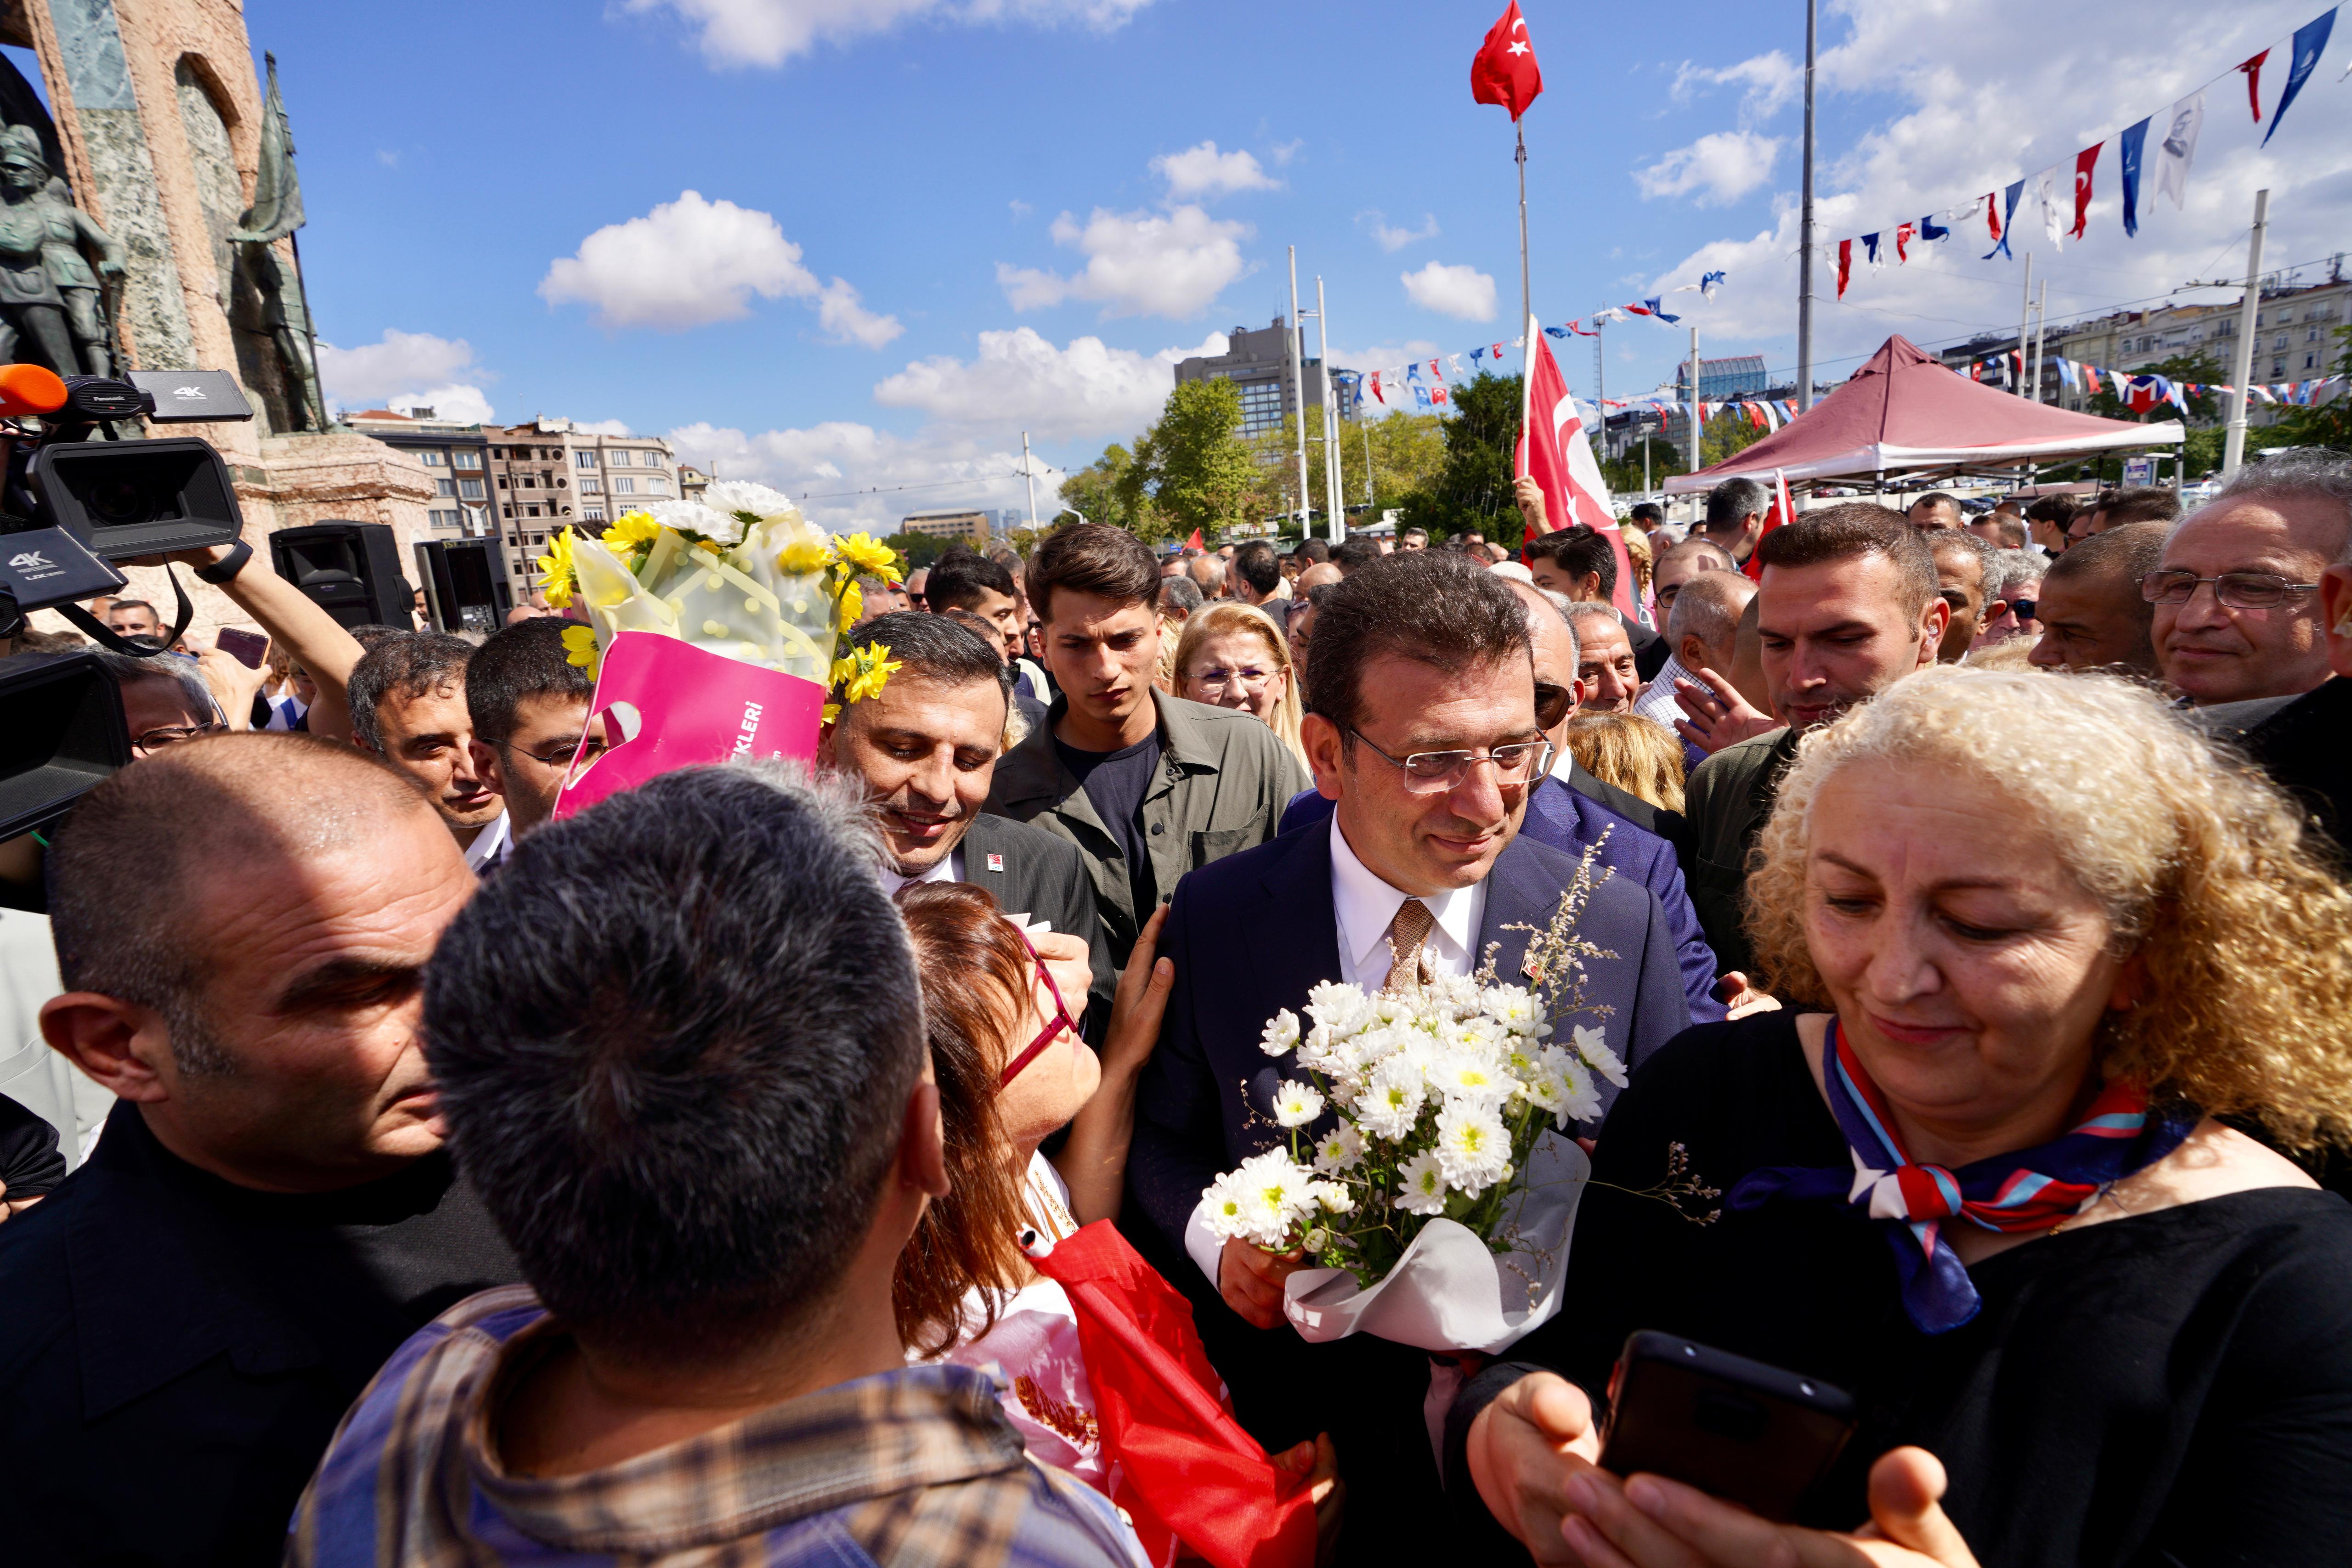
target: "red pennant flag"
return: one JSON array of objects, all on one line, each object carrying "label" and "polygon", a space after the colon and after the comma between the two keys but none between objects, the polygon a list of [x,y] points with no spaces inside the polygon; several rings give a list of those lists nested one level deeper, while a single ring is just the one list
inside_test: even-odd
[{"label": "red pennant flag", "polygon": [[1914,224],[1905,223],[1896,229],[1895,244],[1899,265],[1907,263],[1907,246],[1916,232]]},{"label": "red pennant flag", "polygon": [[1096,1221],[1059,1243],[1034,1265],[1064,1288],[1072,1306],[1089,1382],[1096,1395],[1098,1435],[1113,1479],[1112,1500],[1128,1512],[1154,1563],[1169,1560],[1171,1537],[1216,1568],[1312,1568],[1316,1544],[1316,1514],[1302,1477],[1279,1469],[1234,1419],[1221,1397],[1223,1385],[1202,1346],[1187,1301],[1132,1250],[1108,1221]]},{"label": "red pennant flag", "polygon": [[2093,193],[2094,170],[2103,142],[2080,151],[2075,161],[2074,183],[2074,220],[2072,235],[2079,240],[2085,236],[2088,209]]},{"label": "red pennant flag", "polygon": [[[1776,468],[1774,480],[1775,491],[1773,504],[1767,516],[1759,539],[1794,519],[1796,515],[1783,470]],[[1752,580],[1760,581],[1762,561],[1759,551],[1753,551],[1742,570]]]},{"label": "red pennant flag", "polygon": [[1517,0],[1513,1],[1490,30],[1473,60],[1471,78],[1475,101],[1506,107],[1516,122],[1542,90],[1541,76]]},{"label": "red pennant flag", "polygon": [[1633,572],[1609,494],[1571,395],[1540,330],[1529,321],[1529,341],[1534,345],[1531,372],[1523,384],[1522,429],[1515,455],[1514,476],[1534,476],[1544,495],[1546,519],[1552,531],[1582,523],[1609,540],[1618,563],[1614,606],[1628,617],[1637,614]]},{"label": "red pennant flag", "polygon": [[1193,549],[1201,549],[1204,548],[1202,530],[1196,527],[1187,540],[1184,548]]},{"label": "red pennant flag", "polygon": [[2259,98],[2259,76],[2269,51],[2265,49],[2242,64],[2235,69],[2247,75],[2250,105],[2254,123],[2260,124],[2262,118]]},{"label": "red pennant flag", "polygon": [[1385,406],[1385,400],[1381,388],[1381,372],[1376,371],[1371,373],[1369,379],[1370,389],[1376,401]]},{"label": "red pennant flag", "polygon": [[1851,277],[1853,240],[1847,239],[1839,242],[1838,248],[1837,286],[1837,296],[1841,300],[1846,290]]},{"label": "red pennant flag", "polygon": [[1999,203],[1996,199],[1997,193],[1989,193],[1984,199],[1990,231],[1990,240],[1996,245],[2000,241],[2002,231]]}]

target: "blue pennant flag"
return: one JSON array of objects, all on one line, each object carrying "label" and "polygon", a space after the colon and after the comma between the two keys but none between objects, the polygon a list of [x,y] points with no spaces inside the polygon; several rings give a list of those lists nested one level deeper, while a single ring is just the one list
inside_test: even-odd
[{"label": "blue pennant flag", "polygon": [[2271,126],[2263,139],[2264,147],[2274,133],[2286,110],[2314,70],[2328,41],[2336,11],[2332,8],[2295,32],[2293,37],[2290,71],[2273,115]]},{"label": "blue pennant flag", "polygon": [[1874,267],[1879,265],[1879,234],[1872,233],[1861,236],[1865,249],[1867,262]]},{"label": "blue pennant flag", "polygon": [[2123,131],[2119,140],[2123,221],[2127,236],[2136,236],[2137,229],[2137,205],[2143,164],[2144,143],[2151,120],[2145,119]]},{"label": "blue pennant flag", "polygon": [[1486,351],[1483,347],[1472,350],[1469,356],[1474,362],[1481,361]]},{"label": "blue pennant flag", "polygon": [[1661,298],[1650,298],[1643,301],[1651,315],[1659,320],[1669,323],[1675,323],[1679,321],[1679,317],[1666,312],[1661,307]]},{"label": "blue pennant flag", "polygon": [[1704,298],[1711,300],[1717,291],[1722,285],[1726,277],[1725,271],[1704,272],[1700,286],[1700,290]]},{"label": "blue pennant flag", "polygon": [[2006,187],[2004,194],[2004,211],[2001,234],[1994,250],[1981,259],[1991,259],[1995,256],[2015,256],[2010,248],[2010,239],[2017,206],[2026,182],[2021,180]]},{"label": "blue pennant flag", "polygon": [[1919,223],[1918,232],[1921,239],[1927,242],[1940,241],[1948,238],[1950,231],[1948,227],[1936,224],[1932,215],[1922,217]]},{"label": "blue pennant flag", "polygon": [[1557,339],[1565,339],[1569,334],[1566,329],[1562,327],[1547,327],[1543,329],[1545,333]]}]

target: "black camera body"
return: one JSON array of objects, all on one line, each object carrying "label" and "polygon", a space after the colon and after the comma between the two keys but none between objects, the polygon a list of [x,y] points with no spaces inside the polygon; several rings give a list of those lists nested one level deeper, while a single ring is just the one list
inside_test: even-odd
[{"label": "black camera body", "polygon": [[243,520],[227,465],[209,443],[194,436],[127,441],[89,438],[103,423],[143,415],[155,424],[251,419],[252,413],[232,376],[221,371],[133,371],[126,378],[68,377],[66,406],[45,416],[41,436],[12,443],[0,531],[58,527],[105,560],[121,561],[234,542],[242,533]]}]

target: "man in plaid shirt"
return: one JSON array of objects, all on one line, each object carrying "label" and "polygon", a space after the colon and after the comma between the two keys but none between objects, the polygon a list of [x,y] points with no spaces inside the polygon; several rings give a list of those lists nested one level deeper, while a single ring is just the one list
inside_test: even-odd
[{"label": "man in plaid shirt", "polygon": [[426,976],[425,1035],[453,1147],[531,1282],[465,1301],[403,1345],[347,1416],[294,1518],[286,1562],[293,1565],[672,1564],[1143,1568],[1136,1538],[1103,1497],[1028,1459],[983,1375],[955,1366],[907,1366],[891,1307],[893,1264],[925,1206],[948,1187],[913,960],[856,806],[782,775],[730,767],[676,772],[530,836],[450,927]]}]

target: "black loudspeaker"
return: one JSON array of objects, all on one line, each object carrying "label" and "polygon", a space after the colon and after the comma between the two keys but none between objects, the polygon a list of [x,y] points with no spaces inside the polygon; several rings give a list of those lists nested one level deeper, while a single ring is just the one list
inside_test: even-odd
[{"label": "black loudspeaker", "polygon": [[331,521],[276,530],[269,537],[273,563],[278,574],[347,628],[378,623],[404,630],[413,629],[415,591],[403,574],[394,531],[388,525],[346,521]]},{"label": "black loudspeaker", "polygon": [[106,668],[92,653],[79,653],[58,657],[19,655],[0,661],[0,841],[35,830],[63,815],[79,797],[130,760],[130,746],[119,689]]},{"label": "black loudspeaker", "polygon": [[477,632],[486,634],[497,631],[512,604],[511,594],[495,559],[495,539],[423,540],[415,545],[420,585],[424,588],[433,624],[443,632]]}]

